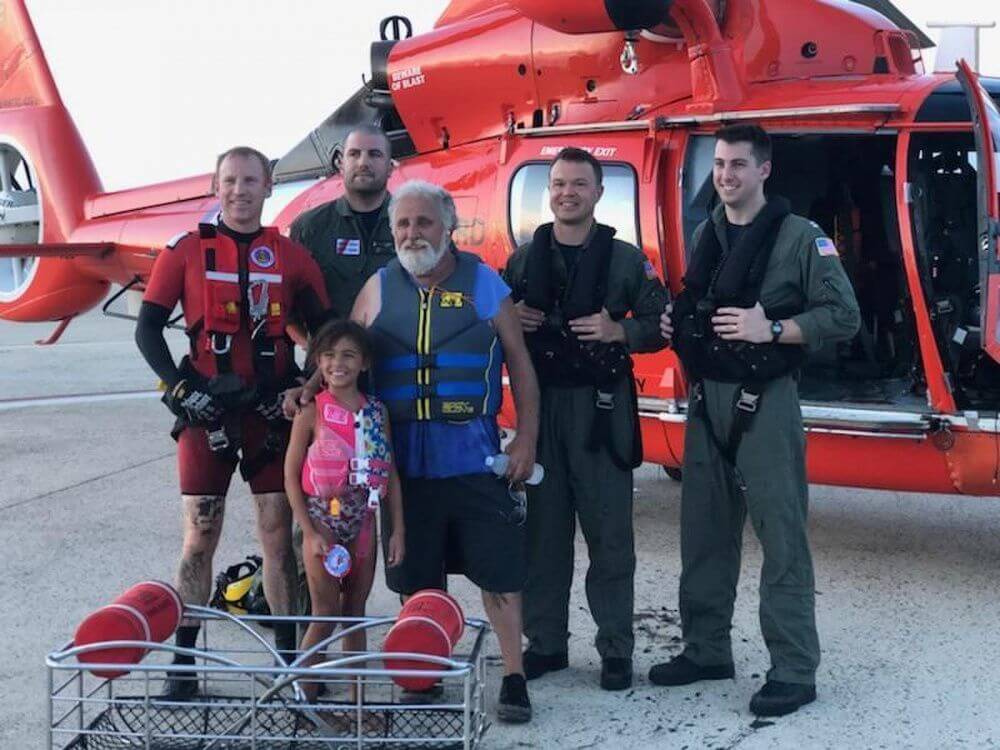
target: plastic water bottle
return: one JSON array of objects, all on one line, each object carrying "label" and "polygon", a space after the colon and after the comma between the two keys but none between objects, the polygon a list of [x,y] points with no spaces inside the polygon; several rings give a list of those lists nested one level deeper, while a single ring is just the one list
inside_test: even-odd
[{"label": "plastic water bottle", "polygon": [[[485,461],[485,466],[498,476],[505,476],[509,462],[509,456],[504,453],[500,453],[494,456],[488,456]],[[531,476],[526,480],[527,484],[536,485],[540,483],[544,477],[544,467],[535,462]]]}]

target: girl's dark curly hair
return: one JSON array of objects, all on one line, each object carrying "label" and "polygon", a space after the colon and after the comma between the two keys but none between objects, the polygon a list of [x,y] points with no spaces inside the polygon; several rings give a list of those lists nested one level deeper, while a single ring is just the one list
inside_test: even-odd
[{"label": "girl's dark curly hair", "polygon": [[340,340],[346,337],[350,339],[358,346],[365,361],[370,364],[373,359],[373,350],[369,335],[364,327],[355,321],[347,319],[336,319],[327,322],[311,337],[307,352],[307,361],[317,367],[320,353],[331,350]]}]

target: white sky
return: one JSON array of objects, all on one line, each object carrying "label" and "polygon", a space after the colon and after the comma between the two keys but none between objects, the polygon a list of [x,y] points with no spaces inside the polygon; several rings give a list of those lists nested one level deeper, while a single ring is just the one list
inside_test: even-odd
[{"label": "white sky", "polygon": [[[378,37],[378,21],[394,13],[410,16],[416,33],[430,29],[447,0],[160,0],[28,0],[28,6],[60,91],[83,136],[108,191],[209,171],[217,153],[238,142],[256,146],[274,158],[287,151],[361,85],[361,75],[369,72],[369,44]],[[938,0],[898,0],[897,5],[922,27],[929,21],[1000,20],[1000,6],[989,12],[989,0],[949,0],[946,13]],[[1000,76],[1000,28],[982,32],[982,72]],[[935,40],[939,31],[927,30]]]}]

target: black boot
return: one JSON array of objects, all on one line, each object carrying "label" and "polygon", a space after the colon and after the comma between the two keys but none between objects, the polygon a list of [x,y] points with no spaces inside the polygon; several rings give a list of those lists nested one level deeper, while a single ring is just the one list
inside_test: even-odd
[{"label": "black boot", "polygon": [[[175,672],[167,671],[161,698],[170,701],[190,701],[198,692],[198,676],[192,672]],[[191,649],[195,647],[200,626],[182,626],[177,629],[175,643],[178,647]],[[193,657],[186,655],[175,654],[172,664],[188,666],[194,665],[195,661]]]},{"label": "black boot", "polygon": [[632,660],[627,658],[611,657],[602,660],[602,668],[600,682],[602,689],[612,691],[623,690],[631,687],[633,678]]},{"label": "black boot", "polygon": [[297,628],[296,623],[279,621],[274,623],[275,645],[280,657],[285,665],[291,664],[297,657]]},{"label": "black boot", "polygon": [[192,673],[188,674],[176,672],[168,672],[164,683],[164,687],[160,697],[166,701],[171,701],[184,702],[192,700],[198,693],[198,687],[197,676]]},{"label": "black boot", "polygon": [[550,655],[540,654],[529,649],[523,653],[524,676],[528,680],[533,680],[549,672],[562,670],[568,667],[568,654],[564,652]]},{"label": "black boot", "polygon": [[752,713],[758,716],[781,716],[794,712],[800,707],[816,700],[816,692],[815,685],[799,684],[768,680],[765,684],[751,699],[749,708]]},{"label": "black boot", "polygon": [[690,684],[702,680],[714,680],[729,679],[734,677],[734,664],[728,664],[703,666],[695,663],[683,654],[679,654],[668,662],[654,665],[650,670],[648,676],[651,683],[663,686],[678,686]]}]

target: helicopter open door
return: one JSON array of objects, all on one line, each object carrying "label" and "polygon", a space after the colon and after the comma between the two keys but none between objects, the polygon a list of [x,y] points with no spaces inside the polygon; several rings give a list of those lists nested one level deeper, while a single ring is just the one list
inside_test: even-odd
[{"label": "helicopter open door", "polygon": [[977,175],[978,231],[980,270],[980,318],[982,346],[995,361],[1000,362],[1000,196],[998,192],[998,174],[1000,170],[1000,112],[989,95],[980,84],[978,76],[964,60],[959,62],[957,76],[969,100],[977,154]]}]

